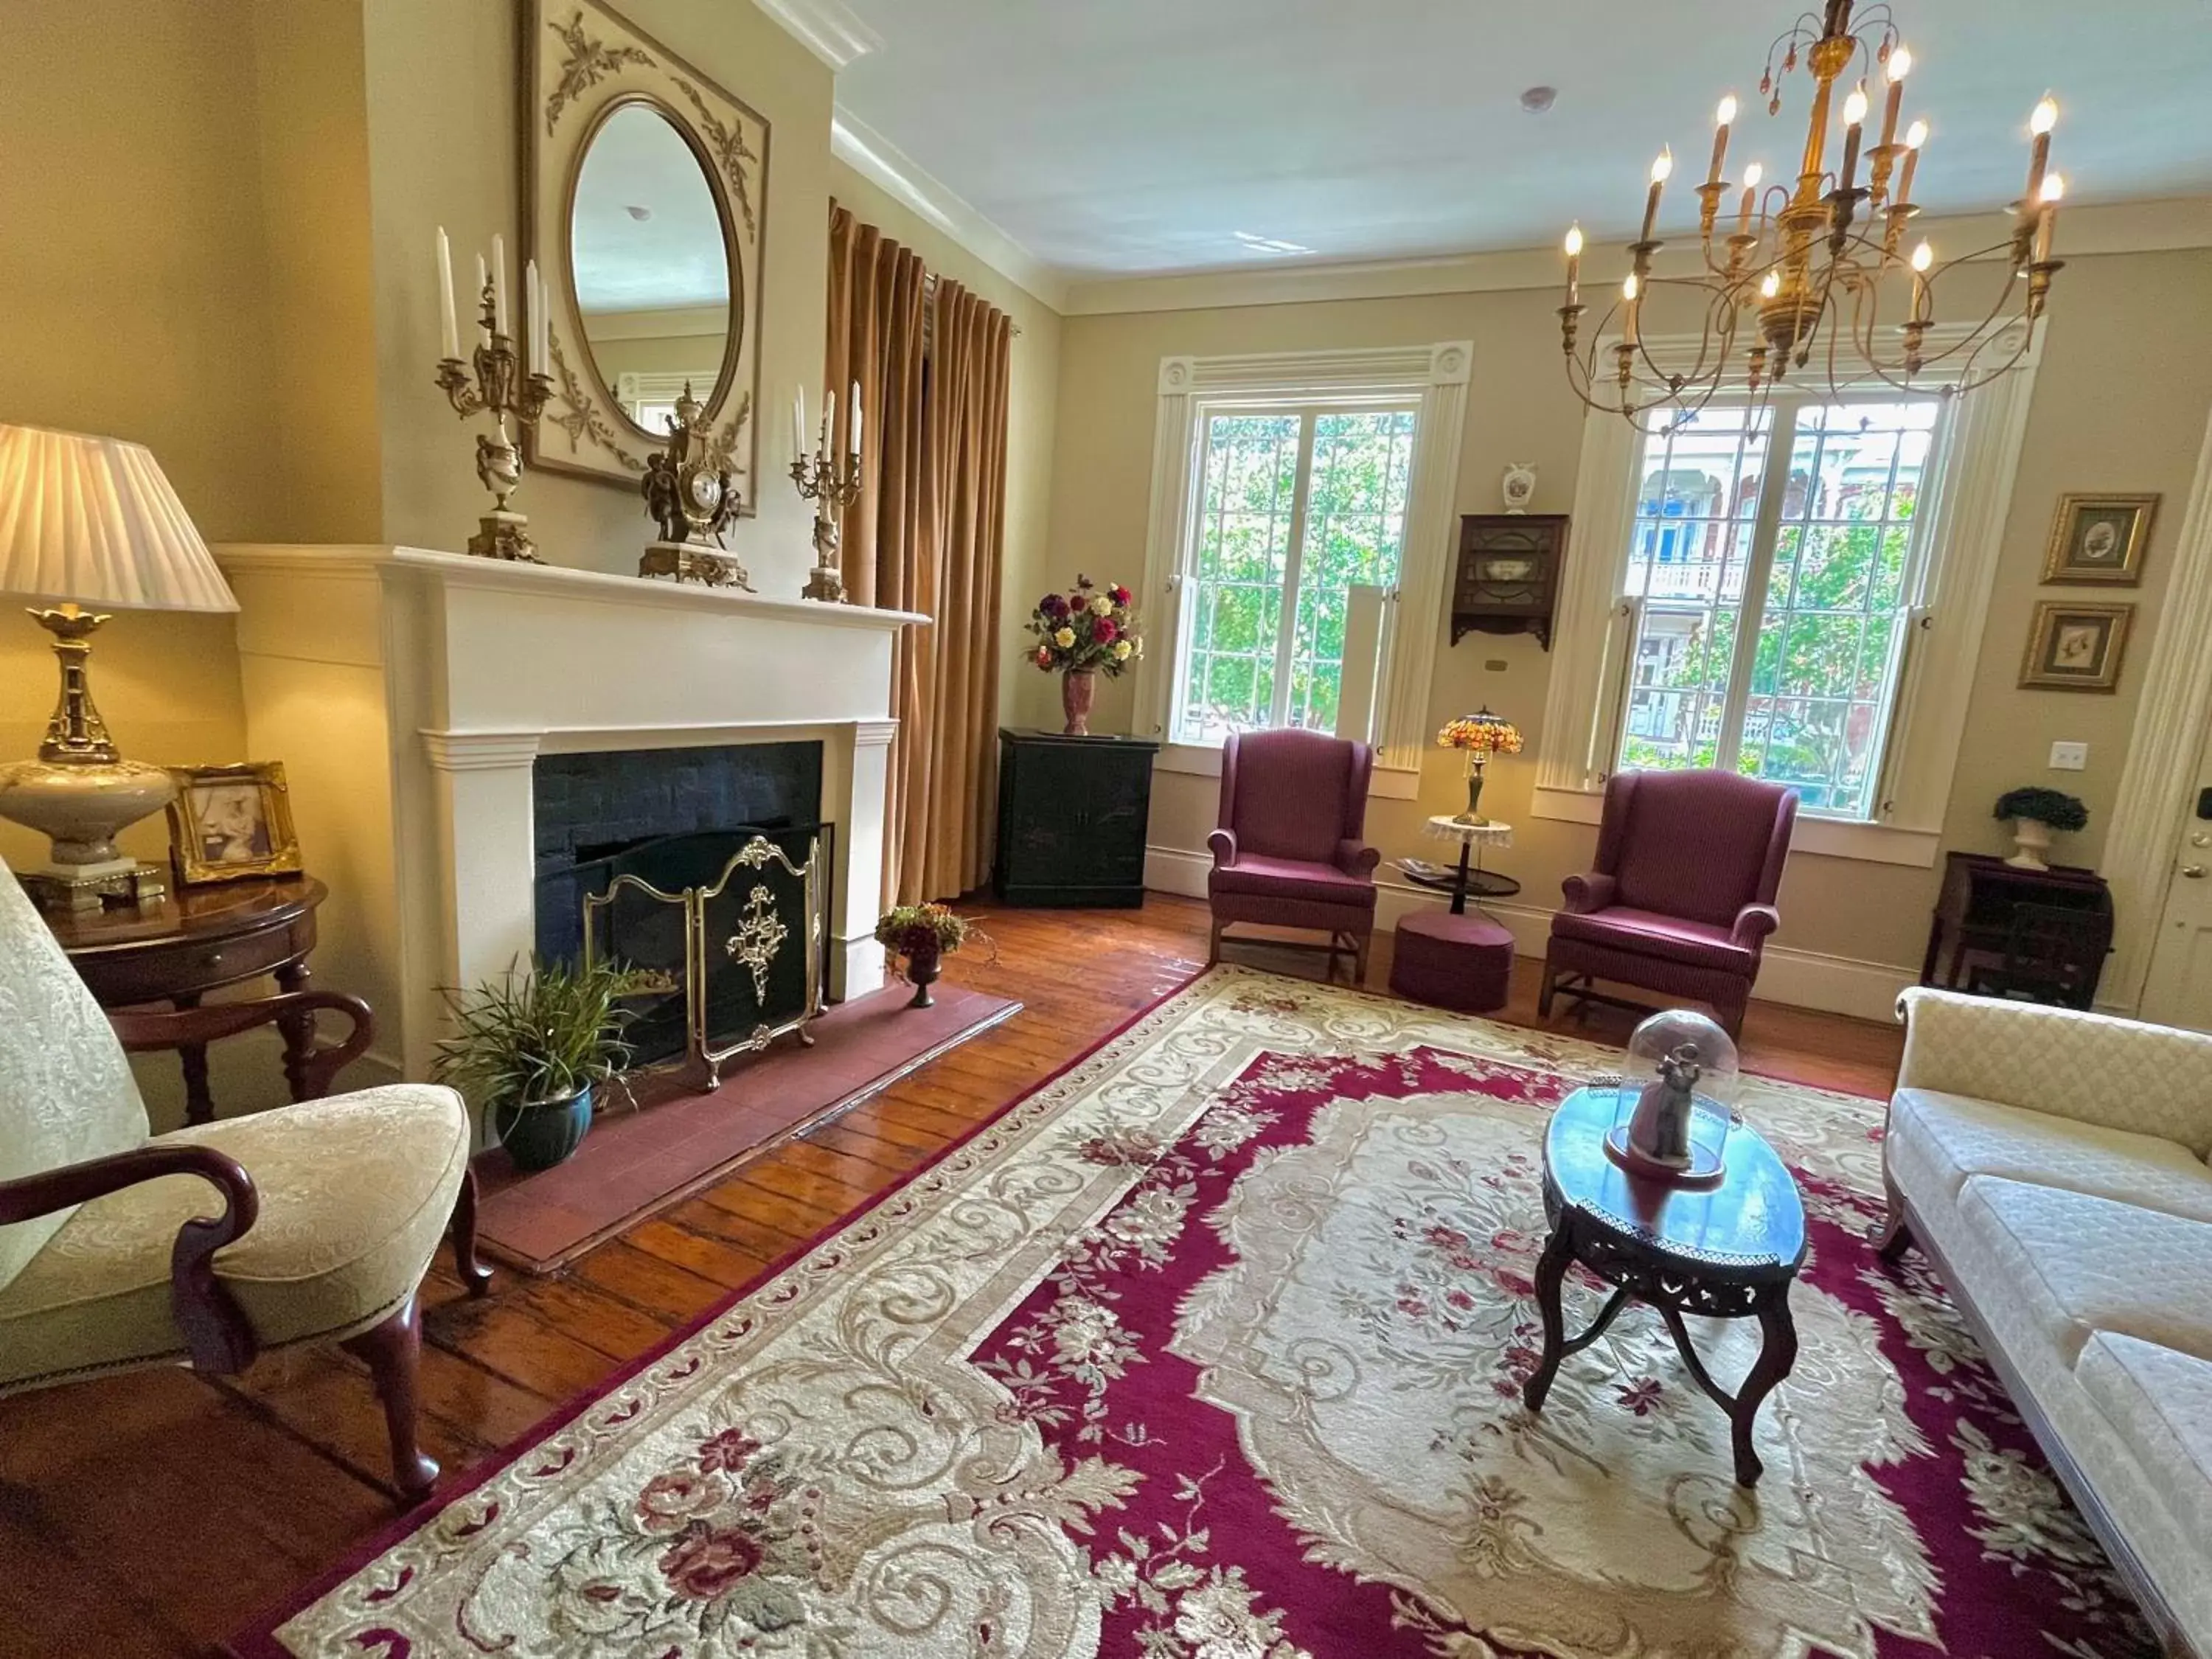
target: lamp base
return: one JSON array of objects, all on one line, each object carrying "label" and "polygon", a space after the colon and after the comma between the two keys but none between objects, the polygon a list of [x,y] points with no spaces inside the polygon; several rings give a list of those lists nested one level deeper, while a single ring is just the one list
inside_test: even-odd
[{"label": "lamp base", "polygon": [[52,866],[43,870],[18,872],[17,879],[36,904],[48,910],[73,913],[96,912],[108,903],[140,905],[165,900],[170,889],[167,872],[155,865],[126,859],[115,861],[114,867]]},{"label": "lamp base", "polygon": [[52,840],[50,870],[66,875],[85,870],[109,875],[132,864],[116,847],[114,836],[123,829],[158,811],[174,798],[178,789],[173,777],[161,767],[117,758],[84,759],[38,758],[0,765],[0,817],[42,832]]},{"label": "lamp base", "polygon": [[466,551],[473,556],[520,562],[543,563],[528,534],[526,514],[497,508],[480,519],[479,532],[467,540]]}]

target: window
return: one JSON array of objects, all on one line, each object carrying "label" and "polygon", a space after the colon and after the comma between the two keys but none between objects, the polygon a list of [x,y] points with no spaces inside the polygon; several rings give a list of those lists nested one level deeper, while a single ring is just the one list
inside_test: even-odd
[{"label": "window", "polygon": [[1199,459],[1199,493],[1182,580],[1183,618],[1173,709],[1175,742],[1218,744],[1229,732],[1286,726],[1334,732],[1340,711],[1350,590],[1356,584],[1393,589],[1398,584],[1419,404],[1410,400],[1360,407],[1227,410],[1206,415]]},{"label": "window", "polygon": [[1871,398],[1832,404],[1784,399],[1759,410],[1709,408],[1678,428],[1643,439],[1623,593],[1632,622],[1618,729],[1617,764],[1635,769],[1720,767],[1793,787],[1808,813],[1870,820],[1898,702],[1914,583],[1916,509],[1937,462],[1944,405],[1934,398]]}]

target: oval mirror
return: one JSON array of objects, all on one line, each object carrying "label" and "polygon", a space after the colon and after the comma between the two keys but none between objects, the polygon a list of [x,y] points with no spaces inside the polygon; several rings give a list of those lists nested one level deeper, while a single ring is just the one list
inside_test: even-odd
[{"label": "oval mirror", "polygon": [[687,380],[702,404],[717,405],[726,363],[734,359],[731,262],[721,209],[699,158],[669,118],[652,104],[629,103],[615,109],[592,137],[579,167],[571,205],[570,256],[575,301],[592,365],[617,405],[642,432],[659,438]]}]

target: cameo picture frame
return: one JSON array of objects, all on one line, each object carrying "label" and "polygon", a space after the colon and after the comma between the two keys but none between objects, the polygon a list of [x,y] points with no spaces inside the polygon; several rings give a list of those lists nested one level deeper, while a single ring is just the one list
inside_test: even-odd
[{"label": "cameo picture frame", "polygon": [[2043,601],[2036,605],[2019,683],[2021,688],[2108,693],[2117,690],[2135,608],[2133,603],[2102,604],[2067,601]]},{"label": "cameo picture frame", "polygon": [[2142,562],[2160,497],[2157,494],[2067,494],[2060,495],[2041,580],[2047,584],[2098,584],[2136,586],[2142,580]]},{"label": "cameo picture frame", "polygon": [[289,788],[283,763],[275,761],[170,769],[179,791],[167,808],[173,866],[179,885],[193,886],[300,873],[302,868],[301,850],[289,806]]}]

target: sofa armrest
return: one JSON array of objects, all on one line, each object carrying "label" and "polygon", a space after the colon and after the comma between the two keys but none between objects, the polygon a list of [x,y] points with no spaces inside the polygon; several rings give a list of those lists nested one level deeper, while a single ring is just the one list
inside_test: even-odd
[{"label": "sofa armrest", "polygon": [[1903,992],[1898,1006],[1908,1029],[1898,1086],[1962,1095],[2094,1125],[2158,1137],[2181,1144],[2201,1159],[2212,1149],[2212,1036],[2066,1009],[1914,986]]},{"label": "sofa armrest", "polygon": [[1349,876],[1370,876],[1379,865],[1381,855],[1378,849],[1359,840],[1347,838],[1338,841],[1333,860],[1335,866]]},{"label": "sofa armrest", "polygon": [[1613,902],[1617,891],[1617,884],[1614,877],[1595,872],[1566,877],[1562,884],[1566,910],[1577,914],[1586,914],[1603,908]]},{"label": "sofa armrest", "polygon": [[[337,1074],[367,1049],[374,1035],[374,1018],[368,1004],[349,994],[318,990],[290,993],[239,1002],[216,1003],[185,1010],[135,1009],[111,1012],[109,1020],[125,1051],[134,1053],[160,1051],[205,1044],[260,1025],[277,1024],[286,1031],[285,1070],[295,1101],[324,1098],[329,1092]],[[323,1045],[313,1041],[313,1018],[319,1010],[343,1013],[351,1024],[346,1037],[336,1044]]]},{"label": "sofa armrest", "polygon": [[1750,904],[1742,908],[1734,923],[1731,936],[1733,944],[1757,953],[1766,939],[1779,927],[1779,912],[1774,906],[1762,904]]},{"label": "sofa armrest", "polygon": [[1207,844],[1212,854],[1214,867],[1225,867],[1235,864],[1237,854],[1237,841],[1234,831],[1227,829],[1216,829],[1209,834]]},{"label": "sofa armrest", "polygon": [[239,1306],[213,1275],[213,1255],[246,1232],[258,1218],[258,1194],[249,1174],[235,1159],[211,1146],[185,1141],[156,1142],[123,1152],[43,1171],[0,1184],[0,1225],[19,1222],[83,1203],[148,1181],[180,1175],[196,1176],[216,1188],[224,1201],[219,1215],[187,1219],[179,1231],[171,1255],[172,1310],[194,1369],[204,1373],[236,1373],[252,1362],[258,1346]]}]

